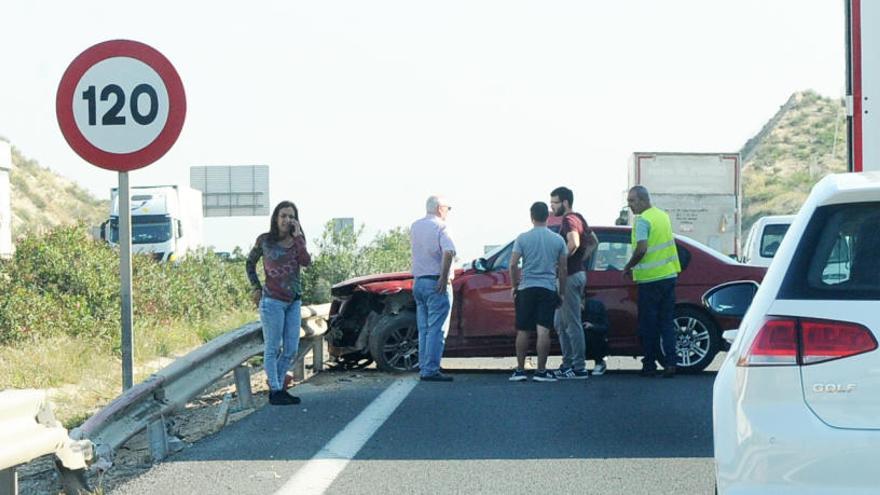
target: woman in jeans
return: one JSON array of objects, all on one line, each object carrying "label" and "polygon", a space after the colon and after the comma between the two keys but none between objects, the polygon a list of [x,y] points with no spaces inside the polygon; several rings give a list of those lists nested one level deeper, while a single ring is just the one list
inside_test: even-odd
[{"label": "woman in jeans", "polygon": [[[297,354],[300,334],[302,286],[300,267],[307,266],[312,262],[306,247],[306,241],[298,217],[297,207],[292,202],[283,201],[275,207],[271,218],[270,231],[259,236],[247,259],[246,268],[248,277],[252,286],[252,299],[259,308],[265,346],[264,353],[264,365],[270,387],[269,402],[273,405],[290,405],[299,403],[300,399],[287,393],[284,389],[284,379],[293,359]],[[256,269],[257,260],[263,258],[265,284],[261,284]]]}]

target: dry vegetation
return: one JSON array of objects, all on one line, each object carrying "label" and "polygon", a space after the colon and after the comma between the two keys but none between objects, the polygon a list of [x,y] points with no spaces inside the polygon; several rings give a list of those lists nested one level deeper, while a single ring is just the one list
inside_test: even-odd
[{"label": "dry vegetation", "polygon": [[744,217],[743,231],[747,232],[752,223],[763,215],[796,213],[814,184],[828,173],[846,172],[847,149],[845,110],[842,101],[821,96],[811,90],[794,94],[765,126],[760,133],[748,142],[741,151],[744,163],[743,173]]}]

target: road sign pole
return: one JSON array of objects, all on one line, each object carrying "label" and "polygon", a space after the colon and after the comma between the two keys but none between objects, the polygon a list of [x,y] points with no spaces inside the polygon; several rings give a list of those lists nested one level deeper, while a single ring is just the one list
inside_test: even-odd
[{"label": "road sign pole", "polygon": [[131,254],[131,223],[130,192],[128,172],[119,172],[118,196],[119,206],[119,230],[121,301],[121,338],[122,360],[123,391],[130,389],[133,385],[133,363],[134,343],[132,309],[132,277]]}]

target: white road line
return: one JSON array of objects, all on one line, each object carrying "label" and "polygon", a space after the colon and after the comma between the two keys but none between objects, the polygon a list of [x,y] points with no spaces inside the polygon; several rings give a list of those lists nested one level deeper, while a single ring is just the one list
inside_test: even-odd
[{"label": "white road line", "polygon": [[274,495],[319,495],[324,493],[349,462],[372,436],[384,423],[409,394],[418,382],[417,377],[396,380],[341,431],[322,448],[306,465],[300,468]]}]

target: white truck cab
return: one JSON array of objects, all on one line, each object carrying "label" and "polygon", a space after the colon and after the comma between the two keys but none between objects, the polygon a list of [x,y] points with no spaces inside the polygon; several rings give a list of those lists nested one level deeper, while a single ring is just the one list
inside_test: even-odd
[{"label": "white truck cab", "polygon": [[795,217],[794,215],[761,216],[752,226],[743,249],[742,263],[759,266],[769,266],[788,229]]},{"label": "white truck cab", "polygon": [[[130,194],[132,237],[132,252],[136,254],[151,254],[156,261],[173,261],[183,258],[187,253],[196,249],[203,244],[203,220],[201,191],[184,186],[165,185],[161,186],[132,187]],[[111,192],[111,207],[110,218],[102,224],[101,237],[114,246],[119,244],[119,210],[118,191],[115,187]]]}]

